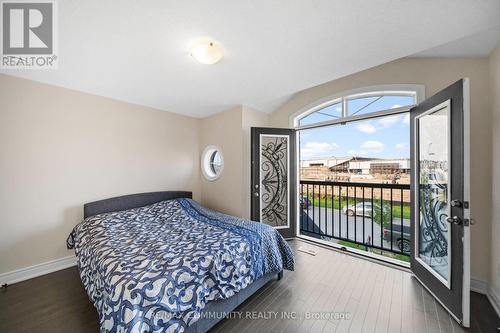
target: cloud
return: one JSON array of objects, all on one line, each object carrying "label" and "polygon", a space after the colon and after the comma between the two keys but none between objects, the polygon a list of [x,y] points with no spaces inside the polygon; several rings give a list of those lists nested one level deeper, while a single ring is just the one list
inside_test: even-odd
[{"label": "cloud", "polygon": [[[385,128],[389,128],[396,124],[400,122],[404,125],[409,125],[410,119],[409,113],[407,113],[403,115],[399,115],[387,116],[382,118],[377,121],[377,125],[379,125],[380,129]],[[392,107],[400,107],[397,104]]]},{"label": "cloud", "polygon": [[404,152],[409,150],[409,146],[408,143],[399,143],[395,145],[395,147],[396,151],[400,152]]},{"label": "cloud", "polygon": [[301,156],[308,158],[313,157],[318,157],[331,155],[335,150],[339,148],[339,145],[333,142],[332,143],[322,142],[306,142],[301,148],[300,152]]},{"label": "cloud", "polygon": [[410,121],[410,114],[408,113],[404,115],[403,118],[402,123],[406,125],[409,125]]},{"label": "cloud", "polygon": [[390,108],[393,109],[401,107],[401,105],[397,104],[394,105]]},{"label": "cloud", "polygon": [[401,118],[401,116],[395,115],[393,116],[387,116],[382,118],[377,121],[378,124],[384,128],[388,128],[399,122]]},{"label": "cloud", "polygon": [[376,132],[378,130],[373,125],[369,123],[364,123],[366,124],[359,124],[357,127],[358,130],[364,133],[371,134]]},{"label": "cloud", "polygon": [[367,151],[363,150],[349,150],[347,153],[347,155],[352,156],[365,156],[369,153]]},{"label": "cloud", "polygon": [[385,146],[382,142],[376,141],[370,141],[370,140],[362,143],[360,147],[362,149],[372,153],[379,153],[384,151],[385,147]]}]

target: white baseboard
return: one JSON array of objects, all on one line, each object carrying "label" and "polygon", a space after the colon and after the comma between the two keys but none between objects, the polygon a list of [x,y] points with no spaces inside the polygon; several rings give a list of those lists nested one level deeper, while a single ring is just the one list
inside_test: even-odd
[{"label": "white baseboard", "polygon": [[500,297],[493,288],[489,287],[488,290],[487,296],[492,306],[496,312],[499,317],[500,317]]},{"label": "white baseboard", "polygon": [[76,258],[73,254],[72,256],[70,256],[27,267],[17,270],[0,274],[0,285],[7,284],[12,284],[33,278],[50,273],[67,268],[71,267],[76,265]]},{"label": "white baseboard", "polygon": [[470,287],[471,291],[472,291],[485,295],[489,294],[488,293],[488,284],[486,281],[472,277],[471,280]]},{"label": "white baseboard", "polygon": [[500,315],[500,297],[493,288],[492,289],[486,281],[474,278],[471,278],[471,291],[478,292],[476,293],[484,294],[488,299],[494,309],[498,315],[499,317]]}]

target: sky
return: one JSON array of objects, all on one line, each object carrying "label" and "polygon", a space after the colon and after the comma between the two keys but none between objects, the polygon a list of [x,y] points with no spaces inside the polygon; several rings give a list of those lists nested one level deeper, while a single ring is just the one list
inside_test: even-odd
[{"label": "sky", "polygon": [[[300,160],[332,156],[340,157],[349,156],[357,156],[383,158],[409,158],[410,154],[409,145],[410,138],[409,129],[409,113],[380,117],[367,120],[346,123],[345,125],[339,124],[325,127],[302,130],[299,132],[300,138]],[[392,97],[377,101],[372,97],[351,101],[349,106],[350,114],[356,111],[360,114],[412,104],[406,97]],[[333,117],[315,114],[308,117],[304,123],[333,119]],[[334,115],[338,115],[338,104],[319,111]],[[374,102],[363,109],[365,105]]]}]

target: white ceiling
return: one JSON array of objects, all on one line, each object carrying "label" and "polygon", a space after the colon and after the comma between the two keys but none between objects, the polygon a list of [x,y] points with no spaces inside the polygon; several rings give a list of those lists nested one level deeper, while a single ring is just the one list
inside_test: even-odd
[{"label": "white ceiling", "polygon": [[500,25],[491,29],[488,29],[472,35],[458,39],[440,46],[423,51],[411,56],[412,57],[484,57],[489,55],[500,41]]},{"label": "white ceiling", "polygon": [[[59,69],[51,71],[1,71],[5,73],[164,110],[199,117],[207,116],[239,104],[243,104],[270,113],[296,92],[337,78],[458,39],[492,27],[500,23],[500,1],[440,0],[401,1],[387,0],[314,0],[258,0],[254,1],[214,0],[185,1],[167,0],[137,1],[68,0],[58,1],[59,19]],[[189,43],[195,38],[209,35],[224,44],[226,57],[216,65],[208,66],[196,63],[188,54]]]}]

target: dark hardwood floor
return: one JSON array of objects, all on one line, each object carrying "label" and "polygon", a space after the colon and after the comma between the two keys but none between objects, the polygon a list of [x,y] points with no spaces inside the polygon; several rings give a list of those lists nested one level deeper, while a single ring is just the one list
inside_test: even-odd
[{"label": "dark hardwood floor", "polygon": [[[471,293],[471,328],[466,330],[459,326],[416,280],[407,272],[299,241],[291,241],[294,250],[301,246],[316,250],[319,254],[312,256],[295,250],[297,266],[295,272],[286,272],[282,281],[271,281],[238,308],[245,314],[254,311],[269,311],[268,315],[277,312],[277,319],[233,319],[221,321],[211,332],[412,332],[463,332],[486,333],[495,332],[500,320],[484,295]],[[78,270],[74,267],[9,286],[6,290],[0,290],[0,332],[31,332],[41,333],[74,332],[99,332],[97,314],[89,301],[78,276]],[[306,319],[306,315],[322,316],[337,313],[330,318]],[[293,315],[296,319],[281,319],[283,313]]]},{"label": "dark hardwood floor", "polygon": [[17,332],[21,333],[28,332],[32,333],[39,332],[69,332],[78,333],[99,331],[97,312],[90,302],[81,282],[76,267],[67,269],[8,286],[7,289],[0,290],[0,332]]}]

